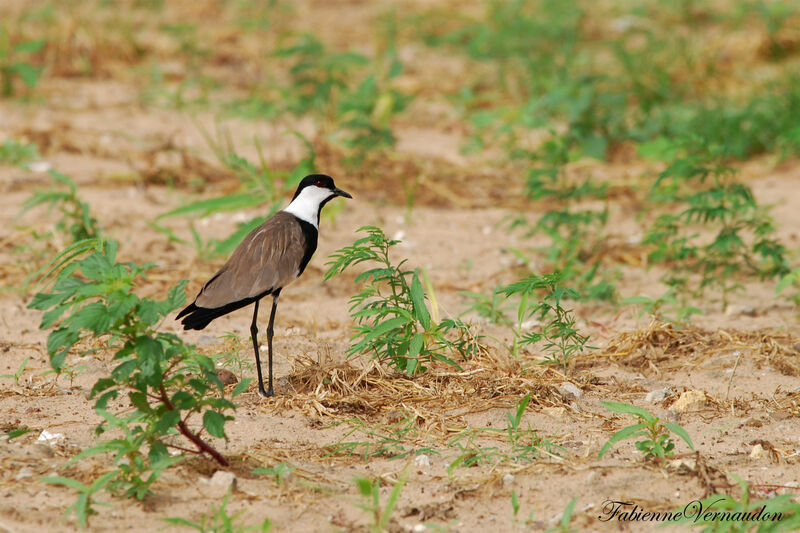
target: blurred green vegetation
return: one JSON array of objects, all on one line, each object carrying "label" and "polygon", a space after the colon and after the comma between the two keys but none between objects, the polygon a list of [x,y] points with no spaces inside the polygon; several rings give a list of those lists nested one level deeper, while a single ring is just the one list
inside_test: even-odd
[{"label": "blurred green vegetation", "polygon": [[[148,0],[59,2],[43,0],[6,13],[0,33],[0,70],[5,98],[48,97],[41,80],[65,77],[96,79],[117,78],[139,90],[139,103],[188,113],[211,112],[222,120],[230,116],[289,124],[297,120],[312,122],[317,137],[309,140],[312,152],[322,147],[348,170],[368,176],[381,176],[401,190],[410,214],[419,188],[408,189],[409,176],[383,162],[416,157],[395,152],[398,128],[421,127],[460,132],[468,161],[504,168],[524,179],[503,186],[526,195],[530,203],[511,226],[546,239],[546,244],[514,251],[532,274],[556,272],[584,299],[620,301],[616,286],[621,266],[611,253],[620,239],[608,226],[616,194],[635,198],[631,214],[644,237],[625,246],[642,246],[650,262],[674,271],[662,278],[668,289],[661,302],[676,302],[678,314],[693,309],[684,297],[710,293],[723,302],[748,279],[781,278],[791,269],[787,248],[778,241],[767,207],[759,204],[737,171],[742,162],[765,155],[772,163],[799,155],[800,139],[800,4],[784,0],[642,0],[599,2],[584,0],[507,0],[411,6],[390,2],[372,4],[368,18],[354,8],[332,21],[330,7],[314,2],[204,0],[189,4]],[[243,184],[234,195],[190,203],[168,214],[227,211],[237,197],[252,206],[263,192],[272,211],[291,187],[299,168],[312,171],[313,157],[294,169],[272,170],[218,144],[215,150],[222,165]],[[254,219],[228,240],[194,244],[203,256],[224,254]],[[634,178],[615,179],[620,164],[642,169]],[[9,162],[21,156],[5,144]],[[449,168],[433,173],[446,179]]]}]

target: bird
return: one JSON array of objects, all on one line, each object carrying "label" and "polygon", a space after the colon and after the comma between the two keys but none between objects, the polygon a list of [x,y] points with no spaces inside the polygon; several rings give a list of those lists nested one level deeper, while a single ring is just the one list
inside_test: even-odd
[{"label": "bird", "polygon": [[[274,321],[281,291],[303,273],[317,247],[320,214],[323,206],[336,197],[352,199],[352,195],[335,186],[333,178],[325,174],[311,174],[301,180],[289,205],[249,233],[238,246],[227,261],[203,286],[194,301],[177,315],[176,320],[181,320],[184,330],[202,330],[214,319],[254,303],[254,310],[250,330],[256,363],[259,394],[263,397],[274,397],[272,364],[273,350]],[[272,295],[272,307],[267,330],[268,358],[268,389],[264,388],[259,352],[257,320],[260,299]]]}]

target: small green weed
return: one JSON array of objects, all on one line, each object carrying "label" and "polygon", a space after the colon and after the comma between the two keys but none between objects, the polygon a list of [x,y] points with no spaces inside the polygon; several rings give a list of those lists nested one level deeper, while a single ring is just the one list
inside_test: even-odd
[{"label": "small green weed", "polygon": [[10,97],[14,95],[14,80],[18,79],[29,88],[35,88],[43,69],[31,63],[31,55],[42,51],[45,45],[45,40],[22,41],[12,44],[10,36],[4,25],[0,25],[0,95],[4,97]]},{"label": "small green weed", "polygon": [[757,532],[774,533],[786,531],[797,531],[800,527],[800,504],[796,500],[796,495],[784,494],[762,500],[751,501],[748,483],[732,473],[741,488],[741,496],[739,500],[727,494],[717,494],[709,496],[690,508],[691,514],[685,512],[684,507],[677,510],[684,513],[681,523],[688,524],[693,528],[702,528],[702,533],[742,533],[753,531],[757,522]]},{"label": "small green weed", "polygon": [[[511,498],[512,516],[512,520],[514,523],[518,523],[518,517],[521,506],[519,500],[519,496],[516,490],[512,490]],[[528,515],[526,519],[521,522],[524,524],[529,524],[533,522],[534,518],[534,512],[535,511],[531,510]]]},{"label": "small green weed", "polygon": [[284,58],[291,63],[289,70],[291,81],[288,87],[282,90],[282,98],[290,111],[301,116],[309,111],[321,112],[328,117],[334,116],[340,90],[347,87],[355,68],[368,65],[368,59],[360,54],[349,52],[329,52],[317,38],[310,34],[304,34],[298,38],[294,45],[280,49],[276,54],[277,57]]},{"label": "small green weed", "polygon": [[78,500],[66,510],[65,516],[74,513],[78,521],[78,525],[82,530],[87,527],[90,516],[97,513],[93,506],[98,505],[102,505],[109,506],[109,503],[95,501],[94,498],[97,492],[105,489],[106,487],[116,475],[114,471],[103,474],[96,479],[90,484],[86,485],[75,479],[59,476],[54,476],[42,478],[43,482],[57,485],[61,485],[75,490],[79,493]]},{"label": "small green weed", "polygon": [[365,503],[357,505],[362,509],[369,513],[371,517],[370,531],[374,533],[381,533],[385,531],[391,520],[391,516],[401,492],[408,478],[408,467],[399,476],[393,487],[384,505],[381,507],[380,496],[380,479],[371,480],[363,478],[357,478],[355,482],[361,496],[365,499]]},{"label": "small green weed", "polygon": [[209,513],[202,516],[199,523],[184,518],[176,517],[162,518],[162,520],[174,526],[181,526],[193,529],[203,533],[243,533],[251,531],[257,531],[262,533],[266,533],[271,530],[271,521],[267,518],[259,525],[248,526],[241,523],[240,517],[245,513],[245,509],[233,515],[228,514],[227,508],[231,494],[229,490],[219,507]]},{"label": "small green weed", "polygon": [[791,287],[796,290],[789,296],[795,304],[800,304],[800,267],[796,267],[781,277],[776,286],[776,294],[782,294],[787,288]]},{"label": "small green weed", "polygon": [[6,374],[0,375],[0,378],[13,378],[15,384],[19,386],[19,381],[27,365],[30,360],[30,357],[26,357],[22,362],[14,374]]},{"label": "small green weed", "polygon": [[[325,446],[331,456],[341,454],[350,455],[359,454],[366,460],[373,457],[403,458],[413,453],[425,452],[434,453],[428,448],[421,449],[415,445],[418,435],[418,422],[416,416],[406,414],[403,419],[393,424],[376,426],[369,424],[358,418],[350,419],[335,423],[334,427],[345,423],[350,426],[339,442]],[[359,440],[349,440],[354,435],[359,435]]]},{"label": "small green weed", "polygon": [[389,249],[400,241],[388,239],[381,229],[373,226],[365,226],[357,230],[368,232],[367,236],[356,240],[353,245],[340,249],[331,256],[330,267],[324,276],[327,280],[355,265],[368,262],[378,265],[356,276],[356,283],[363,283],[359,293],[351,298],[350,314],[358,323],[348,355],[369,353],[375,358],[409,374],[426,371],[426,364],[440,361],[459,368],[452,355],[466,358],[476,353],[480,348],[476,338],[471,334],[467,325],[458,319],[444,319],[437,322],[431,315],[425,303],[426,296],[418,272],[404,269],[406,259],[394,266],[389,257]]},{"label": "small green weed", "polygon": [[[511,345],[508,349],[513,356],[518,357],[521,347],[542,342],[546,354],[544,363],[557,364],[566,367],[570,358],[585,349],[588,336],[581,335],[575,328],[576,321],[571,310],[563,308],[562,302],[567,299],[577,299],[577,292],[560,286],[560,276],[555,273],[541,276],[532,276],[497,289],[508,298],[518,298],[516,321],[512,327],[514,338]],[[543,324],[538,332],[530,331],[526,333],[526,322],[531,319]],[[531,306],[531,300],[538,300],[537,304]]]},{"label": "small green weed", "polygon": [[0,163],[16,165],[23,165],[35,160],[39,157],[37,146],[34,144],[28,144],[10,139],[6,139],[0,146]]},{"label": "small green weed", "polygon": [[33,431],[32,429],[28,427],[21,426],[16,428],[9,430],[5,435],[9,441]]},{"label": "small green weed", "polygon": [[41,205],[47,205],[49,210],[58,209],[61,215],[55,225],[58,230],[69,235],[73,242],[96,238],[100,236],[100,231],[97,220],[91,215],[89,205],[78,196],[77,186],[69,177],[55,170],[50,170],[49,174],[53,181],[54,186],[48,191],[37,191],[23,203],[23,207],[18,217],[35,207]]},{"label": "small green weed", "polygon": [[694,450],[691,438],[683,427],[674,423],[664,423],[646,410],[627,403],[605,401],[601,402],[606,408],[615,413],[630,414],[640,421],[635,424],[624,428],[613,435],[603,446],[598,455],[599,459],[617,443],[625,439],[636,438],[645,438],[635,443],[636,448],[644,454],[646,458],[663,458],[673,455],[674,443],[671,433],[676,435],[686,442],[690,449]]},{"label": "small green weed", "polygon": [[252,473],[256,475],[264,475],[273,476],[276,484],[280,486],[284,485],[287,479],[296,468],[290,464],[285,462],[282,462],[271,468],[261,468],[253,470]]},{"label": "small green weed", "polygon": [[[543,454],[548,455],[555,455],[559,448],[547,439],[539,436],[536,431],[530,428],[524,429],[520,427],[523,415],[533,394],[529,393],[515,406],[514,410],[507,412],[507,426],[505,430],[497,428],[486,428],[468,429],[459,433],[448,443],[448,447],[454,447],[460,450],[459,454],[448,466],[448,472],[452,475],[455,469],[459,467],[469,467],[480,463],[488,464],[532,462]],[[481,445],[476,442],[478,438],[487,437],[498,437],[502,435],[509,444],[509,448],[501,448],[494,446]]]},{"label": "small green weed", "polygon": [[573,519],[574,507],[577,502],[578,498],[576,497],[571,499],[562,513],[560,521],[557,525],[546,530],[545,533],[574,533],[576,530],[569,526]]}]

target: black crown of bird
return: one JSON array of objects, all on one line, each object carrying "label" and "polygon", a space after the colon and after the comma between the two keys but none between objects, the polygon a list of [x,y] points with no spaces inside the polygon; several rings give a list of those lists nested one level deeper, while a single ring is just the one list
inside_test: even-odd
[{"label": "black crown of bird", "polygon": [[[322,207],[335,197],[353,198],[350,194],[336,187],[332,178],[323,174],[311,174],[301,180],[290,204],[249,233],[238,246],[224,265],[205,283],[194,301],[177,315],[176,320],[181,319],[185,330],[202,330],[214,319],[253,303],[254,309],[250,330],[253,344],[260,394],[265,397],[274,396],[272,371],[274,322],[279,296],[283,288],[301,275],[317,247],[319,221]],[[259,353],[257,321],[260,300],[267,295],[273,295],[272,307],[267,330],[268,360],[268,389],[264,389]]]}]

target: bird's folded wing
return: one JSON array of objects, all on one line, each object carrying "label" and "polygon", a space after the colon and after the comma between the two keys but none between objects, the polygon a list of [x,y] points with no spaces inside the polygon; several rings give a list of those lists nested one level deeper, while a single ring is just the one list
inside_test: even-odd
[{"label": "bird's folded wing", "polygon": [[298,269],[305,252],[305,247],[302,229],[290,213],[279,212],[249,234],[236,249],[228,261],[202,289],[195,302],[197,306],[205,308],[218,308],[241,300],[263,296],[292,282],[297,277]]}]

